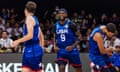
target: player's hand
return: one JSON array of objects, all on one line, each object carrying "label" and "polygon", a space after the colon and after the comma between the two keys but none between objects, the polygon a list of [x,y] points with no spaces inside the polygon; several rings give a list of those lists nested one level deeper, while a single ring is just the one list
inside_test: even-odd
[{"label": "player's hand", "polygon": [[19,45],[19,41],[18,40],[14,40],[16,41],[13,41],[13,47],[17,47]]},{"label": "player's hand", "polygon": [[117,67],[114,68],[118,71],[116,72],[119,72],[120,70],[118,67]]},{"label": "player's hand", "polygon": [[59,48],[57,47],[54,48],[55,53],[57,53],[59,50]]},{"label": "player's hand", "polygon": [[73,50],[73,46],[67,46],[66,49],[68,51],[72,51]]},{"label": "player's hand", "polygon": [[111,47],[107,48],[106,47],[106,51],[109,56],[112,56],[113,50],[113,48]]}]

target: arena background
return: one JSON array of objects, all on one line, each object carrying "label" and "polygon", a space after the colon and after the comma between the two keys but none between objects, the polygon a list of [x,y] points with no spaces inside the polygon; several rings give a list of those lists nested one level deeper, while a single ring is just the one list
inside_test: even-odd
[{"label": "arena background", "polygon": [[[110,14],[114,12],[119,12],[120,10],[119,5],[120,7],[120,0],[32,0],[35,1],[38,5],[37,12],[37,16],[38,14],[41,18],[42,16],[46,9],[47,10],[52,11],[56,5],[61,6],[59,7],[63,7],[67,9],[68,9],[68,12],[71,16],[72,12],[78,11],[76,12],[79,12],[83,9],[86,10],[87,13],[88,11],[94,14],[94,16],[98,16],[102,13],[105,13]],[[20,17],[24,16],[23,15],[23,11],[25,3],[29,0],[1,0],[0,3],[0,9],[3,8],[15,8],[17,11]]]}]

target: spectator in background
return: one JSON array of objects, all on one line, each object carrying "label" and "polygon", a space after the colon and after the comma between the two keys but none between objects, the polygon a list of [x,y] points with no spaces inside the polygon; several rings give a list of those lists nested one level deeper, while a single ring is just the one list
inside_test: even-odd
[{"label": "spectator in background", "polygon": [[4,29],[4,19],[3,21],[2,17],[0,17],[0,27],[3,31]]},{"label": "spectator in background", "polygon": [[4,7],[1,12],[2,12],[1,15],[4,20],[8,19],[8,13],[6,9]]},{"label": "spectator in background", "polygon": [[58,21],[58,16],[57,15],[59,8],[58,4],[56,7],[55,5],[55,8],[52,14],[52,18],[54,19],[52,19],[55,23],[57,19]]},{"label": "spectator in background", "polygon": [[119,19],[116,13],[113,13],[112,17],[110,18],[110,22],[113,23],[117,24],[116,25],[117,27],[119,23]]},{"label": "spectator in background", "polygon": [[91,26],[93,23],[94,18],[93,17],[91,13],[89,13],[88,16],[88,28],[91,28]]},{"label": "spectator in background", "polygon": [[73,16],[71,20],[71,22],[76,23],[74,24],[79,24],[81,22],[79,18],[79,16],[77,12],[75,12],[74,11]]},{"label": "spectator in background", "polygon": [[80,26],[80,30],[82,35],[83,36],[81,37],[86,36],[86,34],[88,27],[88,20],[87,19],[83,19],[83,21],[81,25]]},{"label": "spectator in background", "polygon": [[106,14],[104,12],[101,16],[99,24],[104,25],[106,25],[108,23],[108,19]]},{"label": "spectator in background", "polygon": [[94,17],[93,22],[93,23],[90,28],[92,31],[97,25],[96,19]]},{"label": "spectator in background", "polygon": [[5,25],[4,31],[7,31],[9,34],[9,38],[11,35],[12,29],[9,22],[8,21]]},{"label": "spectator in background", "polygon": [[20,37],[22,37],[23,29],[24,28],[20,27],[18,23],[16,23],[14,28],[15,36]]},{"label": "spectator in background", "polygon": [[79,18],[82,19],[86,18],[86,15],[85,10],[81,10],[81,12]]},{"label": "spectator in background", "polygon": [[[2,34],[3,29],[1,27],[0,29],[0,35],[1,33]],[[0,36],[0,38],[1,38],[1,34]]]},{"label": "spectator in background", "polygon": [[80,42],[80,52],[87,52],[87,48],[88,50],[87,45],[87,40],[86,36],[83,36]]},{"label": "spectator in background", "polygon": [[13,40],[12,42],[12,38],[11,40],[8,36],[9,35],[7,31],[3,31],[2,34],[2,36],[0,40],[0,52],[13,52],[15,50],[11,47],[13,47],[12,44]]},{"label": "spectator in background", "polygon": [[11,38],[13,41],[18,39],[18,37],[16,35],[14,30],[12,30],[11,33]]},{"label": "spectator in background", "polygon": [[17,14],[13,8],[9,10],[10,18],[11,19],[16,19],[17,15]]},{"label": "spectator in background", "polygon": [[117,27],[117,33],[118,31],[117,37],[120,38],[120,22]]}]

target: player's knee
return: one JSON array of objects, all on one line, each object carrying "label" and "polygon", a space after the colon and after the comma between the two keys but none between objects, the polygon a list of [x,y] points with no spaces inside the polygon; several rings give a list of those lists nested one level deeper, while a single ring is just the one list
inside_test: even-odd
[{"label": "player's knee", "polygon": [[113,66],[109,68],[111,71],[112,72],[118,72],[114,66]]},{"label": "player's knee", "polygon": [[62,65],[59,65],[60,69],[65,69],[65,65],[64,64],[60,64]]},{"label": "player's knee", "polygon": [[22,68],[22,72],[31,72],[31,69],[27,68]]},{"label": "player's knee", "polygon": [[82,72],[82,68],[81,67],[79,68],[75,68],[75,72]]}]

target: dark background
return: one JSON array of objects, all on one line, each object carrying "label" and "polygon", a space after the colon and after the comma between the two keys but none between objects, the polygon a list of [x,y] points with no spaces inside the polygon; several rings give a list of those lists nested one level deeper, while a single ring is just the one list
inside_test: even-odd
[{"label": "dark background", "polygon": [[[54,11],[55,6],[57,5],[61,7],[66,7],[64,8],[68,9],[68,12],[70,16],[73,12],[77,11],[78,12],[79,12],[83,9],[87,12],[89,12],[93,14],[93,16],[98,16],[102,14],[100,13],[107,13],[109,17],[109,13],[110,15],[114,12],[115,12],[119,14],[120,8],[120,0],[31,0],[36,2],[38,6],[37,10],[37,14],[41,17],[46,10],[49,10],[51,13],[53,9]],[[23,13],[25,3],[29,0],[0,0],[0,9],[3,8],[15,8],[15,10],[19,13],[17,14],[24,16],[22,15]]]}]

